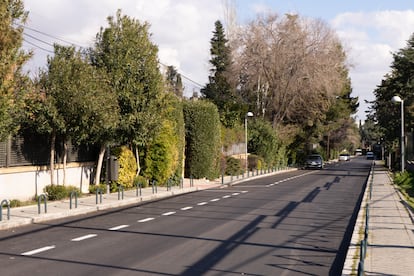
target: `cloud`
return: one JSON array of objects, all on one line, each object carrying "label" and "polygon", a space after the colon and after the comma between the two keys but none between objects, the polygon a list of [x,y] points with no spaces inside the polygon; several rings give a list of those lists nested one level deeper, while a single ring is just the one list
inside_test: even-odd
[{"label": "cloud", "polygon": [[391,54],[406,46],[406,41],[412,36],[414,21],[414,10],[400,11],[388,11],[381,11],[365,13],[360,12],[356,13],[343,13],[336,16],[331,23],[334,28],[345,45],[345,49],[349,49],[348,54],[350,62],[353,66],[350,71],[350,73],[353,89],[353,96],[358,96],[360,101],[360,109],[357,115],[359,119],[365,120],[365,111],[369,106],[363,102],[366,100],[371,101],[375,99],[373,92],[386,74],[390,72],[390,67],[393,59]]},{"label": "cloud", "polygon": [[[107,16],[114,16],[117,10],[121,9],[123,14],[142,22],[147,21],[150,25],[151,39],[159,48],[159,57],[161,62],[167,65],[174,65],[179,72],[199,83],[203,84],[207,82],[209,73],[208,62],[210,55],[210,40],[213,34],[215,20],[222,20],[223,15],[222,0],[201,1],[183,0],[178,1],[168,0],[138,0],[134,1],[128,0],[102,0],[98,1],[92,0],[25,0],[25,8],[30,11],[28,26],[35,29],[69,41],[77,45],[88,47],[92,46],[96,35],[102,27],[107,27]],[[51,55],[51,53],[35,48],[36,55],[29,65],[32,72],[37,68],[46,64],[46,55]],[[43,40],[62,43],[49,37],[42,36]],[[41,45],[49,50],[54,51],[50,45]],[[33,46],[26,44],[26,48],[33,48]],[[36,45],[41,46],[37,40]]]}]

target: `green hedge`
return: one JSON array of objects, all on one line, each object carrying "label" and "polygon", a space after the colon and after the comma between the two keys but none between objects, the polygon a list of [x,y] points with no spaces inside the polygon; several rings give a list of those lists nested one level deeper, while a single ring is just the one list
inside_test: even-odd
[{"label": "green hedge", "polygon": [[195,101],[186,101],[184,104],[184,118],[186,130],[185,137],[186,144],[185,155],[185,176],[188,177],[192,176],[197,179],[202,178],[214,179],[220,175],[219,166],[220,168],[220,153],[221,149],[220,132],[221,130],[219,116],[217,108],[213,103],[202,100],[197,100]]}]

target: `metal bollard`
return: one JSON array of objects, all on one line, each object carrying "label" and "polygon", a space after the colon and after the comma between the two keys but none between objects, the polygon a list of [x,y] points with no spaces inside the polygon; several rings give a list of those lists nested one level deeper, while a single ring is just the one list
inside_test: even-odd
[{"label": "metal bollard", "polygon": [[124,198],[124,187],[121,185],[119,185],[118,188],[118,200],[120,200],[120,193],[122,193],[122,201]]},{"label": "metal bollard", "polygon": [[3,205],[6,204],[7,208],[7,219],[10,220],[10,202],[6,199],[5,199],[1,201],[0,206],[1,210],[0,208],[0,221],[2,221],[2,213]]},{"label": "metal bollard", "polygon": [[75,208],[79,207],[77,206],[78,204],[78,193],[76,191],[72,191],[70,194],[70,209],[72,209],[72,200],[74,196],[75,198]]},{"label": "metal bollard", "polygon": [[142,186],[140,182],[139,181],[136,185],[136,196],[141,196],[142,194],[142,189],[141,191],[142,187]]},{"label": "metal bollard", "polygon": [[98,192],[100,195],[100,203],[102,203],[102,189],[101,188],[97,188],[95,194],[96,192],[96,204],[98,204]]},{"label": "metal bollard", "polygon": [[47,196],[45,194],[41,194],[40,196],[39,194],[38,201],[38,213],[39,215],[41,211],[40,204],[42,199],[44,199],[44,205],[45,213],[47,213]]}]

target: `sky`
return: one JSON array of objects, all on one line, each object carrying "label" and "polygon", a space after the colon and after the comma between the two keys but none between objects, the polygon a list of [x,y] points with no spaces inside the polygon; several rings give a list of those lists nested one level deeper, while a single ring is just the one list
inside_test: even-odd
[{"label": "sky", "polygon": [[101,27],[107,27],[107,16],[114,16],[118,9],[122,9],[122,14],[150,24],[151,39],[159,48],[159,59],[161,64],[175,66],[182,75],[188,96],[197,91],[207,83],[209,73],[210,41],[216,20],[221,20],[226,26],[229,2],[235,9],[237,25],[244,25],[258,16],[271,12],[279,14],[294,13],[304,17],[323,20],[336,32],[347,52],[350,69],[349,73],[353,91],[351,96],[359,97],[360,107],[354,119],[365,121],[368,105],[364,102],[375,100],[373,92],[390,69],[393,60],[392,54],[407,46],[407,41],[414,32],[414,5],[407,0],[350,0],[346,1],[318,0],[166,0],[24,0],[25,8],[29,13],[24,39],[24,48],[34,50],[34,56],[25,68],[30,71],[33,77],[39,69],[46,66],[47,56],[53,56],[53,43],[83,47],[93,47],[94,40]]}]

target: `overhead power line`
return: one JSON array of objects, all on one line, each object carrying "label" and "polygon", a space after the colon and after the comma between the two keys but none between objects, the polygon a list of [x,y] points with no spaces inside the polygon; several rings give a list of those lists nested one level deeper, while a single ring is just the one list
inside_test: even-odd
[{"label": "overhead power line", "polygon": [[[80,45],[58,37],[44,32],[36,29],[25,26],[20,24],[15,24],[18,26],[31,31],[54,39],[65,43],[71,45],[76,46],[81,48],[85,48],[86,47]],[[23,35],[27,37],[53,47],[53,43],[48,42],[27,33],[23,33]],[[202,88],[205,86],[183,74],[179,72],[182,77],[183,78],[190,82],[194,85],[200,88]],[[39,49],[53,54],[54,52],[38,45],[26,39],[23,39],[25,42]],[[169,66],[161,62],[159,62],[163,66],[167,67]]]}]

